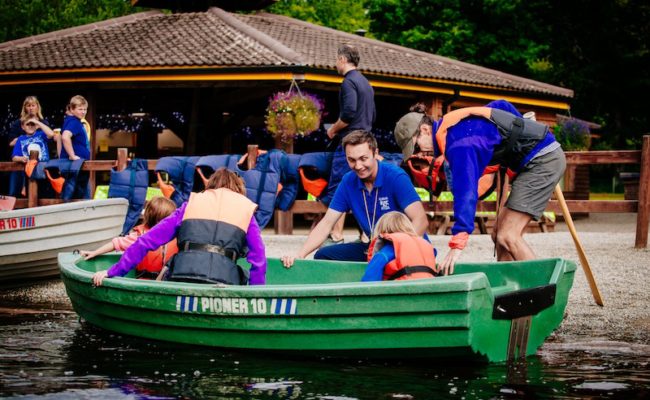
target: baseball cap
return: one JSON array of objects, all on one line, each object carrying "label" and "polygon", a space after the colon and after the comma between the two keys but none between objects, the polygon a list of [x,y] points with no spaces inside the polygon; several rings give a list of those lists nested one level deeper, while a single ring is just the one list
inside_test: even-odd
[{"label": "baseball cap", "polygon": [[403,157],[406,159],[412,155],[414,151],[414,143],[413,138],[417,133],[421,121],[425,114],[417,112],[409,112],[398,120],[394,130],[394,135],[397,143],[402,150]]}]

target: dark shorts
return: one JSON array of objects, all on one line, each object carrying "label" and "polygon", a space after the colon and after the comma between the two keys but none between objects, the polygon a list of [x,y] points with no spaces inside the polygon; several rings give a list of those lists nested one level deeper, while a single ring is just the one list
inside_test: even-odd
[{"label": "dark shorts", "polygon": [[555,187],[563,175],[566,167],[566,161],[564,153],[561,148],[559,148],[549,153],[535,158],[528,163],[516,177],[512,183],[511,193],[508,198],[506,205],[510,209],[531,215],[535,220],[539,220],[543,213],[553,192]]}]

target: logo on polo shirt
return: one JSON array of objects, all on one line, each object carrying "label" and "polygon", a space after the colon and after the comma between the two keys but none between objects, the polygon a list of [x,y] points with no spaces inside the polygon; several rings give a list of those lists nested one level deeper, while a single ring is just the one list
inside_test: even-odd
[{"label": "logo on polo shirt", "polygon": [[377,200],[379,201],[381,211],[384,211],[391,210],[391,208],[389,202],[389,198],[387,197],[381,197]]}]

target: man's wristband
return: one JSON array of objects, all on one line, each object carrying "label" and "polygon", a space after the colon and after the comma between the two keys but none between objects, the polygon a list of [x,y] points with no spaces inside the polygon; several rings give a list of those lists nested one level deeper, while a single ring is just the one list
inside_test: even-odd
[{"label": "man's wristband", "polygon": [[467,243],[469,238],[469,234],[466,232],[460,232],[453,236],[449,243],[449,247],[453,249],[457,249],[462,250],[464,249]]}]

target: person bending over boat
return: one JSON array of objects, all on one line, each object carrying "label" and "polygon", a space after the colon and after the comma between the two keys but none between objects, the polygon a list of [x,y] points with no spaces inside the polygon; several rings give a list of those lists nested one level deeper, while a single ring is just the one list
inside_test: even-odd
[{"label": "person bending over boat", "polygon": [[[365,234],[370,237],[376,223],[381,216],[391,211],[403,211],[411,221],[418,235],[424,235],[428,222],[422,204],[408,176],[402,169],[387,162],[379,162],[377,143],[372,133],[360,129],[348,134],[342,142],[348,164],[352,171],[346,172],[336,191],[327,211],[322,219],[311,232],[299,253],[294,256],[282,256],[283,266],[288,268],[292,266],[296,258],[304,258],[322,244],[327,238],[333,226],[343,213],[351,211]],[[313,258],[343,261],[367,261],[368,244],[359,242],[332,245],[319,249]]]},{"label": "person bending over boat", "polygon": [[[450,251],[438,267],[444,273],[453,273],[454,266],[474,229],[474,220],[479,193],[484,178],[492,175],[501,168],[506,169],[512,180],[511,191],[504,208],[498,212],[496,226],[492,234],[498,261],[535,259],[535,254],[523,238],[524,229],[532,219],[540,219],[554,189],[564,172],[566,164],[564,153],[547,126],[535,121],[524,119],[512,104],[504,100],[490,102],[486,107],[470,107],[458,109],[446,114],[439,120],[433,122],[434,141],[434,156],[448,162],[453,181],[452,191],[454,198],[454,216],[456,220],[452,228],[453,236],[449,243]],[[412,125],[407,130],[415,133],[417,128],[415,121],[403,118],[399,121]],[[435,165],[443,165],[442,160]]]},{"label": "person bending over boat", "polygon": [[[210,177],[205,191],[191,194],[189,200],[181,205],[177,210],[146,233],[138,238],[136,242],[126,250],[119,261],[107,271],[106,277],[123,276],[142,260],[148,252],[175,238],[178,242],[179,252],[170,260],[168,280],[199,283],[222,283],[236,285],[264,285],[267,263],[260,229],[253,216],[257,206],[246,198],[244,182],[237,174],[224,168],[219,168]],[[251,265],[249,278],[244,270],[236,264],[237,259],[243,256],[248,247],[246,258]],[[102,285],[103,277],[96,274],[93,280],[96,286]]]},{"label": "person bending over boat", "polygon": [[[172,201],[162,196],[156,196],[151,199],[145,207],[143,219],[143,224],[136,226],[128,235],[124,236],[114,237],[111,241],[92,251],[81,250],[80,254],[85,260],[89,260],[97,256],[113,251],[124,251],[130,247],[137,239],[155,226],[162,220],[172,214],[176,209],[176,204]],[[136,267],[136,277],[139,279],[156,279],[167,261],[178,252],[177,244],[175,238],[168,243],[164,244],[156,249],[147,253],[145,257]],[[104,279],[109,271],[100,271],[94,275],[99,279]]]},{"label": "person bending over boat", "polygon": [[394,211],[383,215],[377,223],[369,249],[368,254],[369,263],[361,280],[366,281],[397,280],[405,280],[429,278],[435,277],[438,273],[435,258],[435,250],[431,244],[417,234],[413,225],[406,215],[400,212]]}]

